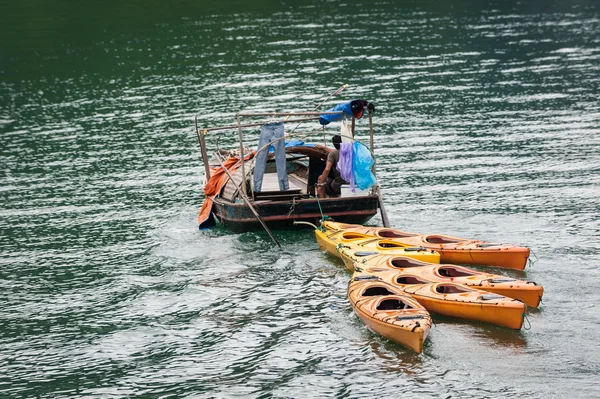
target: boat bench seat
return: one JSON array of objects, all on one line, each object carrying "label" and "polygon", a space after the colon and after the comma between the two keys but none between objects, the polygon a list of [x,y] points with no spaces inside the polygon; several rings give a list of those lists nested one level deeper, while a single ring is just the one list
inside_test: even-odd
[{"label": "boat bench seat", "polygon": [[290,189],[283,191],[264,191],[256,193],[257,192],[253,193],[256,201],[263,200],[282,200],[280,201],[288,200],[292,200],[293,198],[297,198],[302,196],[301,189]]}]

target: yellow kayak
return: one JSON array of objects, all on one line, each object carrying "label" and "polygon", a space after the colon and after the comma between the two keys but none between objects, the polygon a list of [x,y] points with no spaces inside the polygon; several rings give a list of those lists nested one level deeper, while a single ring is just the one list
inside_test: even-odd
[{"label": "yellow kayak", "polygon": [[525,304],[519,300],[453,283],[432,283],[415,276],[408,276],[394,270],[379,271],[375,274],[367,272],[356,270],[352,278],[370,279],[390,284],[415,299],[429,311],[442,315],[482,322],[519,330],[522,326],[526,308]]},{"label": "yellow kayak", "polygon": [[338,252],[338,248],[346,248],[355,250],[378,251],[384,253],[404,256],[432,263],[440,263],[440,254],[435,251],[426,249],[422,247],[412,247],[386,239],[380,239],[358,233],[348,232],[337,232],[328,230],[324,231],[316,228],[315,233],[317,242],[319,247],[333,255],[340,257]]},{"label": "yellow kayak", "polygon": [[365,226],[324,221],[322,227],[328,235],[333,234],[337,236],[354,233],[363,237],[371,237],[389,240],[405,246],[420,247],[436,251],[440,253],[442,263],[471,264],[503,267],[520,270],[525,268],[530,252],[530,248],[506,244],[496,244],[480,240],[474,240],[437,234],[422,234],[406,232],[395,229]]},{"label": "yellow kayak", "polygon": [[397,271],[398,275],[415,276],[426,282],[450,282],[498,294],[523,301],[527,306],[538,307],[545,289],[535,283],[494,274],[481,272],[461,266],[448,264],[437,264],[425,262],[402,256],[382,254],[378,252],[355,251],[351,249],[339,247],[338,251],[346,266],[349,270],[353,271],[357,268],[367,273],[374,274],[391,270]]},{"label": "yellow kayak", "polygon": [[363,323],[373,331],[390,340],[406,347],[418,353],[422,352],[423,344],[429,333],[432,322],[428,311],[416,301],[389,284],[356,275],[350,282],[348,288],[348,297],[355,313]]}]

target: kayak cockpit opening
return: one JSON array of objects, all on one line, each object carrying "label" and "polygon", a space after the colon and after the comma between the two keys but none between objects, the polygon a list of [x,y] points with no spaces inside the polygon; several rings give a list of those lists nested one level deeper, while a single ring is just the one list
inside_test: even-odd
[{"label": "kayak cockpit opening", "polygon": [[415,276],[401,276],[396,278],[396,283],[404,285],[417,284],[426,284],[430,282],[426,280]]},{"label": "kayak cockpit opening", "polygon": [[381,286],[374,286],[366,289],[362,294],[363,297],[374,296],[383,296],[394,295],[396,294],[390,291],[385,287]]},{"label": "kayak cockpit opening", "polygon": [[418,234],[404,232],[396,230],[390,229],[380,229],[377,235],[383,238],[400,238],[411,237],[416,235]]},{"label": "kayak cockpit opening", "polygon": [[405,257],[395,257],[389,261],[389,265],[394,268],[402,268],[421,267],[427,265],[427,263],[416,260],[411,258]]},{"label": "kayak cockpit opening", "polygon": [[372,238],[373,237],[369,236],[359,233],[351,232],[346,232],[342,234],[341,238],[345,240],[349,240],[362,239]]},{"label": "kayak cockpit opening", "polygon": [[472,290],[467,289],[457,285],[449,284],[439,284],[435,289],[437,293],[444,294],[456,294],[472,292]]},{"label": "kayak cockpit opening", "polygon": [[465,269],[460,267],[444,265],[445,266],[440,266],[437,270],[437,274],[443,277],[447,277],[451,278],[458,277],[464,277],[477,275],[482,274],[478,272]]},{"label": "kayak cockpit opening", "polygon": [[378,304],[376,308],[378,310],[397,310],[410,309],[413,307],[400,300],[396,299],[385,299]]},{"label": "kayak cockpit opening", "polygon": [[451,237],[440,235],[429,235],[425,237],[425,241],[432,244],[443,244],[458,243],[464,241],[463,239]]}]

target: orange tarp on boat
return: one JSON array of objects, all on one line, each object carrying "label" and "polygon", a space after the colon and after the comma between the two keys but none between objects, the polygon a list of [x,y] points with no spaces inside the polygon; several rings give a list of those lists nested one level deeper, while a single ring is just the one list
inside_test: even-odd
[{"label": "orange tarp on boat", "polygon": [[[229,177],[223,168],[225,168],[231,173],[235,172],[239,166],[241,166],[241,157],[231,157],[224,162],[222,167],[212,169],[211,175],[204,188],[205,199],[201,208],[198,219],[199,229],[208,228],[215,226],[215,222],[212,216],[213,199],[221,190],[224,184],[228,181]],[[253,158],[255,154],[254,151],[246,156],[245,161],[247,161]]]}]

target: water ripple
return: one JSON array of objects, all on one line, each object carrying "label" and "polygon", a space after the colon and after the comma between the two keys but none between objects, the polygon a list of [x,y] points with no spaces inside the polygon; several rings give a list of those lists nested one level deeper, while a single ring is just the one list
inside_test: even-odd
[{"label": "water ripple", "polygon": [[[167,7],[154,17],[124,8],[107,20],[96,6],[86,32],[64,35],[32,8],[27,10],[29,31],[7,22],[8,38],[21,31],[23,49],[10,45],[0,56],[0,132],[2,136],[0,204],[0,287],[6,298],[0,311],[0,396],[8,398],[37,397],[105,398],[110,397],[362,397],[416,396],[421,397],[592,397],[599,392],[595,378],[600,368],[596,314],[600,227],[597,195],[600,183],[599,135],[600,43],[597,7],[589,3],[549,4],[544,11],[501,4],[464,7],[393,3],[346,4],[328,3],[277,6],[268,12],[253,4],[225,11],[210,5],[181,14]],[[529,330],[513,331],[434,316],[435,324],[420,356],[374,334],[355,317],[345,296],[349,275],[340,261],[318,250],[311,231],[277,232],[283,251],[276,250],[265,232],[233,234],[222,228],[198,232],[196,225],[203,175],[193,124],[197,111],[200,126],[229,125],[238,111],[310,109],[345,82],[350,88],[324,107],[343,99],[364,98],[375,102],[376,169],[392,225],[409,231],[434,232],[531,246],[537,262],[523,272],[494,269],[496,273],[534,280],[547,288],[541,309],[528,311]],[[235,148],[237,131],[206,137],[210,147]],[[58,4],[52,11],[56,21],[80,21]],[[357,136],[368,138],[368,121],[357,121]],[[14,16],[25,13],[14,3]],[[257,145],[249,133],[247,146]]]}]

